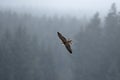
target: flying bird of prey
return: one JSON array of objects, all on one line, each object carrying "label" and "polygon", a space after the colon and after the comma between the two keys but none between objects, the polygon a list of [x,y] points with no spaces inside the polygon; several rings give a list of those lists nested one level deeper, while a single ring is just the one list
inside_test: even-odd
[{"label": "flying bird of prey", "polygon": [[68,39],[68,41],[61,33],[57,32],[58,36],[61,40],[63,44],[64,44],[67,50],[72,54],[72,50],[70,44],[72,44],[71,41],[73,41]]}]

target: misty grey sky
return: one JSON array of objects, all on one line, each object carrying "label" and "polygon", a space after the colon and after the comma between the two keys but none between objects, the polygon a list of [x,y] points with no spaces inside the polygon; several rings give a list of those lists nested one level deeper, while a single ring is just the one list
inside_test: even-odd
[{"label": "misty grey sky", "polygon": [[0,5],[1,5],[5,7],[9,6],[12,7],[19,8],[24,6],[25,7],[34,9],[38,10],[42,9],[51,11],[56,12],[54,11],[59,12],[69,12],[73,11],[71,12],[75,11],[73,12],[81,11],[86,12],[86,11],[90,12],[94,12],[98,11],[104,13],[107,11],[108,11],[108,10],[113,2],[115,2],[119,11],[120,11],[120,0],[2,0],[0,1]]}]

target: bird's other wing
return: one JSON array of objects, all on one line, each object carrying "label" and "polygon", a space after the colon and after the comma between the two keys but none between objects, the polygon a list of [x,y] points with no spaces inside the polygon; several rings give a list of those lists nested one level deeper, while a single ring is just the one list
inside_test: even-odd
[{"label": "bird's other wing", "polygon": [[65,44],[66,49],[72,54],[72,50],[70,44]]},{"label": "bird's other wing", "polygon": [[58,36],[62,41],[64,43],[67,41],[65,37],[64,36],[63,37],[61,33],[57,32]]}]

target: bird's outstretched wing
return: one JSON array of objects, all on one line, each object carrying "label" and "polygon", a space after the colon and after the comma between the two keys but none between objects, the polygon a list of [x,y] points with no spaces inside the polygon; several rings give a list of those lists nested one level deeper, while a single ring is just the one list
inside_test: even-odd
[{"label": "bird's outstretched wing", "polygon": [[67,41],[65,37],[64,36],[63,37],[61,33],[57,32],[59,38],[62,40],[63,44]]},{"label": "bird's outstretched wing", "polygon": [[65,44],[66,49],[72,54],[72,50],[70,44]]}]

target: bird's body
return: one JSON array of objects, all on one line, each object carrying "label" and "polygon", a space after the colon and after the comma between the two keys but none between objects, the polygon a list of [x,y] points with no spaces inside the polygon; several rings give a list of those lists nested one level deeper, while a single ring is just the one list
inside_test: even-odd
[{"label": "bird's body", "polygon": [[64,36],[63,37],[61,33],[57,32],[58,36],[61,40],[62,42],[65,46],[68,51],[72,54],[72,50],[70,44],[72,44],[71,41],[73,41],[68,39],[68,41]]}]

